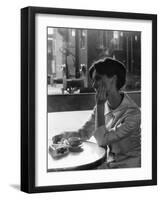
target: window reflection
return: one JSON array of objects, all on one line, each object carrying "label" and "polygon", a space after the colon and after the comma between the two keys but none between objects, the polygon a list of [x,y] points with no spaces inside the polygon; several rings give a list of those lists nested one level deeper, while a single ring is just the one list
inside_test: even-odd
[{"label": "window reflection", "polygon": [[127,81],[126,85],[123,89],[126,91],[136,91],[141,90],[141,33],[139,32],[108,30],[85,29],[63,28],[59,28],[49,27],[47,33],[47,62],[48,84],[48,94],[77,94],[83,92],[95,92],[92,88],[91,82],[88,76],[88,70],[91,65],[94,61],[108,56],[118,60],[124,63],[126,67],[127,73]]}]

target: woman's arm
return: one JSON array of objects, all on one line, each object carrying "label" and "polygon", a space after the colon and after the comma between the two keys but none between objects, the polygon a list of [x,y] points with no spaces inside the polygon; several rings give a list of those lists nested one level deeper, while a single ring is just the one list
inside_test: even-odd
[{"label": "woman's arm", "polygon": [[71,137],[79,137],[83,139],[83,140],[87,140],[91,138],[90,137],[93,135],[95,128],[95,107],[88,121],[86,122],[85,123],[78,131],[72,131],[62,132],[62,133],[57,135],[52,138],[53,142],[56,143],[57,143],[63,139],[67,139]]},{"label": "woman's arm", "polygon": [[127,115],[124,119],[119,125],[119,126],[114,129],[112,129],[109,131],[107,131],[104,125],[98,128],[97,129],[94,134],[95,137],[99,145],[103,146],[112,144],[113,143],[121,140],[129,136],[129,134],[133,133],[134,132],[139,132],[140,128],[140,124],[141,120],[140,117],[140,113],[133,115]]},{"label": "woman's arm", "polygon": [[91,139],[89,138],[92,136],[93,136],[95,129],[95,121],[96,107],[93,109],[93,111],[88,121],[79,129],[77,133],[78,135],[78,137],[80,137],[85,140]]}]

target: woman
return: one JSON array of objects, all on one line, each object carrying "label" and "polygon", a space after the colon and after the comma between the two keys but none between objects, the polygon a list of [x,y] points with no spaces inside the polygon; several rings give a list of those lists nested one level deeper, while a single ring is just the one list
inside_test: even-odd
[{"label": "woman", "polygon": [[108,162],[104,164],[103,168],[118,168],[137,167],[141,167],[141,130],[140,132],[141,115],[139,107],[135,103],[128,95],[120,91],[123,86],[124,86],[126,78],[126,70],[123,64],[116,60],[109,58],[105,58],[107,59],[97,61],[90,67],[89,72],[90,78],[92,79],[93,85],[96,91],[96,105],[90,120],[86,122],[84,126],[76,132],[68,132],[54,137],[53,140],[56,141],[62,138],[68,138],[72,136],[78,136],[84,139],[88,140],[92,136],[94,136],[98,144],[105,147],[108,146],[110,150],[110,154],[112,157],[112,162]]}]

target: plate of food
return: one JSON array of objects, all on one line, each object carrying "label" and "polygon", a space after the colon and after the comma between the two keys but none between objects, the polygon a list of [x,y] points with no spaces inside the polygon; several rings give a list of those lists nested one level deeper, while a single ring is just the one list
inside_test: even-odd
[{"label": "plate of food", "polygon": [[69,149],[68,145],[64,144],[53,144],[49,146],[49,152],[54,159],[57,159],[65,156],[69,153]]}]

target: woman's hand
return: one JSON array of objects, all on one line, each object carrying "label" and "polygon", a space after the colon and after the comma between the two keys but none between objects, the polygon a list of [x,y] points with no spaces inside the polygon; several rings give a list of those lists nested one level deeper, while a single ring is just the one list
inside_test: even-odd
[{"label": "woman's hand", "polygon": [[106,89],[104,85],[103,85],[101,81],[100,85],[96,91],[96,103],[99,104],[105,103],[106,99],[107,101],[106,93]]},{"label": "woman's hand", "polygon": [[65,133],[61,133],[61,134],[53,136],[52,139],[53,143],[57,144],[58,143],[62,141],[64,139],[66,139],[66,137]]},{"label": "woman's hand", "polygon": [[104,109],[104,104],[106,101],[106,89],[102,82],[103,81],[101,81],[98,88],[96,92],[96,126],[97,128],[103,125],[105,125]]},{"label": "woman's hand", "polygon": [[56,144],[64,140],[65,139],[67,139],[71,137],[77,136],[77,132],[75,131],[76,132],[72,131],[74,132],[64,132],[60,134],[53,136],[52,139],[53,143],[57,143]]}]

